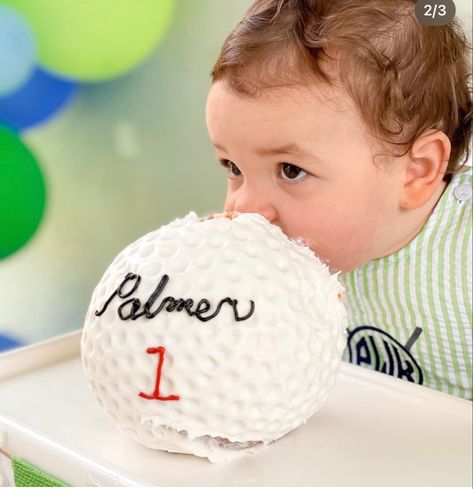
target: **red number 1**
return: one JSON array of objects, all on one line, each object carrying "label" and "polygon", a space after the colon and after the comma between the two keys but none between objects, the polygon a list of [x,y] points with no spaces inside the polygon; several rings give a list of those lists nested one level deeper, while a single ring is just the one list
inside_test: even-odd
[{"label": "red number 1", "polygon": [[151,347],[146,349],[147,353],[152,354],[158,354],[159,358],[158,362],[155,389],[152,395],[149,395],[142,392],[139,393],[139,396],[148,399],[154,399],[163,401],[174,400],[178,400],[181,398],[177,395],[161,396],[159,391],[160,387],[161,376],[161,372],[164,359],[165,348],[162,346],[157,347]]}]

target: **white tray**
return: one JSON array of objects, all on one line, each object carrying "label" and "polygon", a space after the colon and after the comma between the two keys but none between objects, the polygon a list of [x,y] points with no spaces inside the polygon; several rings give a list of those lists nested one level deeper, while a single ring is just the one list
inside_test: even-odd
[{"label": "white tray", "polygon": [[470,402],[349,364],[343,364],[336,386],[323,407],[307,423],[259,453],[245,456],[232,462],[215,465],[193,456],[172,454],[143,447],[123,435],[103,413],[85,383],[79,357],[80,330],[53,340],[0,355],[0,442],[0,446],[15,455],[23,458],[75,486],[154,485],[177,486],[249,485],[253,486],[316,485],[355,486],[385,485],[472,486],[472,411]]}]

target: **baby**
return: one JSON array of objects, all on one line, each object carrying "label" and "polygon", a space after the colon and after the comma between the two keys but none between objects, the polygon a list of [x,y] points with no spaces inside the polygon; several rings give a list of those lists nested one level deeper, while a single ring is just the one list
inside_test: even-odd
[{"label": "baby", "polygon": [[472,396],[472,173],[468,161],[471,121],[469,43],[455,19],[442,27],[426,27],[416,17],[414,0],[256,0],[225,42],[211,73],[213,82],[208,97],[206,114],[209,133],[219,160],[228,172],[228,187],[224,210],[260,213],[290,236],[302,238],[344,282],[349,319],[348,344],[344,357],[349,361],[470,400]]}]

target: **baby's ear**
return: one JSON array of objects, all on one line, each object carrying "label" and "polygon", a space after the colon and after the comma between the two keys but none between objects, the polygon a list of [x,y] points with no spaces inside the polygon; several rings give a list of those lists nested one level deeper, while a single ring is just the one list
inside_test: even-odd
[{"label": "baby's ear", "polygon": [[441,131],[434,129],[429,129],[420,135],[416,140],[410,152],[405,158],[404,184],[400,203],[402,208],[407,209],[412,209],[421,207],[427,203],[441,183],[447,169],[451,148],[451,144],[449,138]]}]

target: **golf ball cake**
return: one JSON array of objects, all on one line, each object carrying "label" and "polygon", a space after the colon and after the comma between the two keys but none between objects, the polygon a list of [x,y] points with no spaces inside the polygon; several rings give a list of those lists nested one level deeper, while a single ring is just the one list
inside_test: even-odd
[{"label": "golf ball cake", "polygon": [[123,250],[108,268],[93,293],[84,328],[81,345],[83,367],[90,387],[104,410],[125,433],[146,446],[171,452],[190,453],[217,462],[260,449],[304,423],[322,404],[335,380],[346,341],[346,313],[342,301],[342,286],[310,249],[297,240],[291,240],[276,226],[257,214],[224,213],[205,218],[190,214],[144,236]]}]

